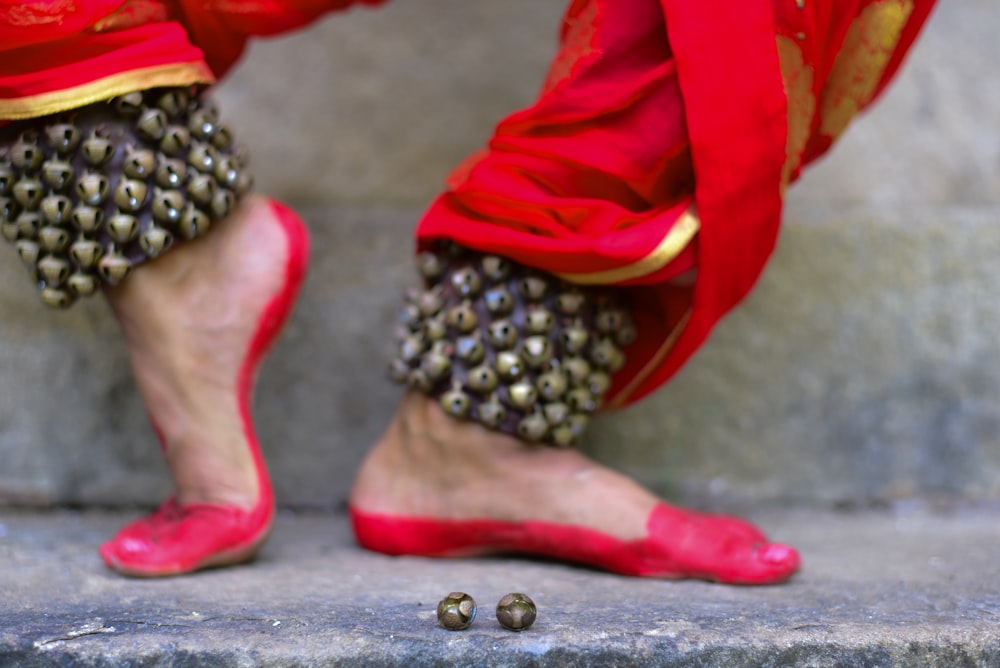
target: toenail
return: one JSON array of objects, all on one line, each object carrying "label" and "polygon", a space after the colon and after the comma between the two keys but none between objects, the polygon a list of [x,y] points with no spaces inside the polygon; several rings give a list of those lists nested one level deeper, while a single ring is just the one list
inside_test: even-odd
[{"label": "toenail", "polygon": [[496,616],[498,621],[504,628],[514,631],[520,631],[528,628],[534,623],[537,612],[536,606],[530,597],[521,593],[509,593],[500,599],[496,608]]},{"label": "toenail", "polygon": [[782,565],[794,559],[796,553],[794,549],[786,545],[774,543],[776,544],[769,544],[760,549],[758,553],[760,559],[764,562],[773,565]]},{"label": "toenail", "polygon": [[464,592],[453,592],[440,601],[437,607],[437,618],[441,625],[448,630],[462,630],[470,627],[476,616],[477,608],[474,599]]}]

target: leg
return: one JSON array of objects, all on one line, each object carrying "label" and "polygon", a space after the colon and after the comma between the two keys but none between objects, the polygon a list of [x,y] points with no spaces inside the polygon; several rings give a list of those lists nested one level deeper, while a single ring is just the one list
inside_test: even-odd
[{"label": "leg", "polygon": [[[671,507],[626,477],[598,465],[566,446],[572,443],[607,388],[607,374],[622,366],[612,342],[631,339],[614,304],[587,311],[572,304],[601,297],[549,280],[546,298],[527,298],[523,280],[541,280],[537,272],[511,276],[492,281],[488,271],[469,280],[477,265],[487,266],[496,256],[475,256],[446,261],[450,267],[423,292],[413,296],[403,319],[409,327],[393,370],[415,388],[405,396],[390,425],[363,464],[350,500],[355,529],[361,544],[385,553],[442,556],[514,552],[557,558],[630,575],[668,577],[695,577],[734,583],[758,584],[785,581],[799,566],[798,556],[790,547],[769,543],[762,532],[745,522]],[[523,369],[511,372],[504,356],[514,358]],[[497,306],[499,293],[511,295],[508,306]],[[470,342],[479,342],[480,348],[470,355]],[[462,324],[470,312],[475,325]]]}]

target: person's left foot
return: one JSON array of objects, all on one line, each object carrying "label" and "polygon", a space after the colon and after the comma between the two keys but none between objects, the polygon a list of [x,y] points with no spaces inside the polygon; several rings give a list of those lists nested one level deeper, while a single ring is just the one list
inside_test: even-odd
[{"label": "person's left foot", "polygon": [[628,478],[592,462],[575,450],[533,445],[445,415],[434,399],[412,392],[404,397],[391,424],[362,465],[351,496],[350,509],[355,532],[361,545],[380,552],[397,555],[456,556],[512,552],[558,559],[627,575],[672,578],[698,578],[727,583],[767,584],[785,581],[799,569],[799,556],[791,546],[769,542],[763,532],[743,520],[671,507]]}]

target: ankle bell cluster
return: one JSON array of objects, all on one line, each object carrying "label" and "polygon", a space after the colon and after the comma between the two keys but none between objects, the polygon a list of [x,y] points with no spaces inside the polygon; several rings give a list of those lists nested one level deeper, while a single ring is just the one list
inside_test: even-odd
[{"label": "ankle bell cluster", "polygon": [[495,255],[477,253],[450,243],[419,255],[418,268],[424,280],[424,289],[409,291],[401,315],[398,355],[390,364],[390,377],[436,398],[451,417],[473,421],[527,441],[562,446],[577,444],[591,416],[601,405],[614,373],[623,367],[625,358],[622,348],[635,340],[636,332],[628,313],[609,290],[578,287]]},{"label": "ankle bell cluster", "polygon": [[94,294],[101,283],[119,284],[137,264],[163,255],[178,239],[191,240],[204,234],[214,222],[225,218],[252,184],[243,157],[235,148],[231,131],[220,123],[217,110],[189,88],[168,88],[135,92],[58,115],[14,123],[0,129],[0,235],[13,244],[38,286],[42,300],[51,307],[66,308],[78,298]]}]

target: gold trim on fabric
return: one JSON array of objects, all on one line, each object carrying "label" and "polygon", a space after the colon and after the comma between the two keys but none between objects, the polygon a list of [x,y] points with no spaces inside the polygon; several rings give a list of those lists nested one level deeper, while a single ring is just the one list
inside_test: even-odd
[{"label": "gold trim on fabric", "polygon": [[782,172],[781,185],[783,192],[789,183],[794,172],[800,165],[803,153],[810,137],[817,104],[813,89],[814,83],[814,71],[812,66],[806,64],[801,47],[794,39],[780,34],[777,38],[777,46],[782,76],[786,93],[788,130],[786,146],[786,157]]},{"label": "gold trim on fabric", "polygon": [[165,86],[180,86],[215,83],[214,76],[206,64],[201,62],[190,62],[153,66],[119,73],[77,86],[35,95],[10,99],[0,99],[0,119],[15,120],[40,117],[73,109],[130,92]]},{"label": "gold trim on fabric", "polygon": [[821,96],[821,133],[836,140],[844,131],[852,119],[873,97],[892,55],[895,51],[901,38],[903,30],[914,9],[914,0],[879,0],[868,5],[853,22],[846,35]]},{"label": "gold trim on fabric", "polygon": [[673,347],[690,318],[692,312],[690,307],[681,319],[670,333],[656,353],[632,379],[605,407],[611,410],[620,409],[662,362]]},{"label": "gold trim on fabric", "polygon": [[612,284],[651,274],[665,266],[679,254],[695,236],[700,228],[700,220],[694,210],[690,209],[682,214],[657,246],[651,252],[641,259],[628,265],[608,270],[586,273],[558,273],[557,276],[571,283],[592,285],[597,284]]}]

